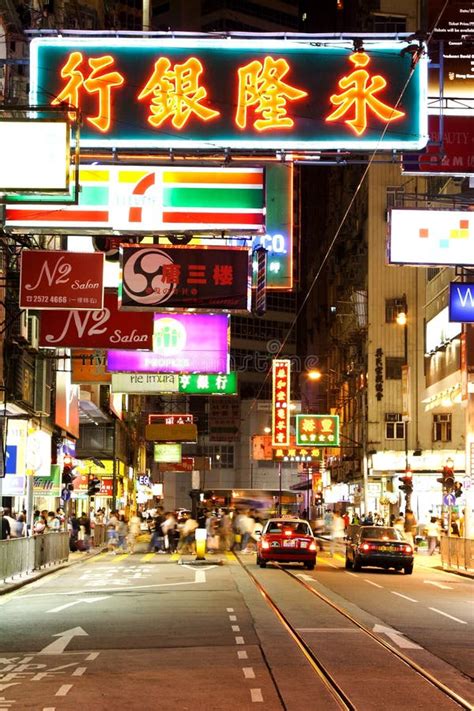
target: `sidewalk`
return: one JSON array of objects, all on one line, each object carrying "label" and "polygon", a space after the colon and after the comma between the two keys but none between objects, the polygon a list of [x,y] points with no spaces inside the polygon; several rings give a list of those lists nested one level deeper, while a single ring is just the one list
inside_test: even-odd
[{"label": "sidewalk", "polygon": [[432,556],[428,555],[427,551],[423,551],[415,553],[415,567],[422,567],[431,569],[435,569],[446,572],[458,574],[462,576],[474,579],[474,570],[443,567],[441,557],[439,553],[432,554]]},{"label": "sidewalk", "polygon": [[43,568],[20,575],[14,577],[5,582],[0,581],[0,596],[21,588],[59,570],[75,565],[98,555],[105,551],[107,547],[92,548],[86,552],[77,551],[69,553],[68,560],[47,566]]}]

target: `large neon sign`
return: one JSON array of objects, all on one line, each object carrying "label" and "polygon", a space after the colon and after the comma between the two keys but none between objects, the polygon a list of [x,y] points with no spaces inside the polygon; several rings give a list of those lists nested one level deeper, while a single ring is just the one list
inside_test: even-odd
[{"label": "large neon sign", "polygon": [[191,39],[49,38],[34,39],[31,44],[31,102],[43,105],[67,102],[80,109],[85,119],[81,137],[81,146],[173,147],[211,150],[229,148],[244,150],[277,149],[421,149],[427,142],[426,111],[427,61],[423,56],[412,71],[410,52],[401,52],[407,41],[364,39],[364,51],[354,52],[352,39],[327,41],[320,44],[312,40],[267,40],[263,36],[251,40],[198,38]]}]

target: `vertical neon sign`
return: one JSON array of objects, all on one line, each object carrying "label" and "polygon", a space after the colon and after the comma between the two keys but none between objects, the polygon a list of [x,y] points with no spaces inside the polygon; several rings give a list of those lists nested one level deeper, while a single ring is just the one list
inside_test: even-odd
[{"label": "vertical neon sign", "polygon": [[272,364],[272,446],[284,447],[290,445],[290,371],[291,365],[289,360],[283,360],[275,359]]}]

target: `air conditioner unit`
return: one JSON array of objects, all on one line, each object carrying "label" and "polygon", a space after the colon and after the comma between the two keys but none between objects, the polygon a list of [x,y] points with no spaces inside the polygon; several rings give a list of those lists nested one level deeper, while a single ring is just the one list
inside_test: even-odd
[{"label": "air conditioner unit", "polygon": [[27,338],[30,348],[34,350],[38,350],[39,346],[39,318],[36,316],[29,316],[27,320]]},{"label": "air conditioner unit", "polygon": [[12,325],[12,329],[11,333],[14,340],[25,343],[28,341],[28,311],[23,309],[15,319]]}]

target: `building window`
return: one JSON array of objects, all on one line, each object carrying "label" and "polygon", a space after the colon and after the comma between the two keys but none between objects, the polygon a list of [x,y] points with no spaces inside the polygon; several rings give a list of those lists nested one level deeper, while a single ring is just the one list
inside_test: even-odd
[{"label": "building window", "polygon": [[386,380],[401,380],[402,376],[402,367],[405,363],[404,358],[402,357],[386,357],[385,364],[385,376]]},{"label": "building window", "polygon": [[391,440],[397,439],[398,440],[403,440],[405,437],[405,423],[402,419],[402,415],[399,413],[385,413],[385,438]]},{"label": "building window", "polygon": [[373,14],[371,18],[372,32],[377,33],[388,33],[393,34],[406,32],[406,24],[407,22],[406,17],[381,14]]},{"label": "building window", "polygon": [[387,210],[391,210],[393,208],[402,208],[404,205],[404,187],[400,186],[388,186],[386,189],[386,206]]},{"label": "building window", "polygon": [[440,273],[441,269],[437,267],[428,267],[426,273],[428,282],[432,280]]},{"label": "building window", "polygon": [[451,413],[445,413],[441,414],[433,414],[433,436],[432,438],[433,442],[450,442],[452,438],[452,417]]}]

